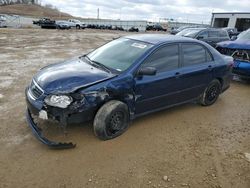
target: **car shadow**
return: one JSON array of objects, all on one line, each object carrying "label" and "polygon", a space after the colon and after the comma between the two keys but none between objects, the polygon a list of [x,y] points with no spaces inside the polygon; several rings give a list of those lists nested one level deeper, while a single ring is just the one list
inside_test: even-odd
[{"label": "car shadow", "polygon": [[237,75],[234,75],[232,81],[235,83],[246,85],[249,85],[250,83],[250,79],[244,79]]}]

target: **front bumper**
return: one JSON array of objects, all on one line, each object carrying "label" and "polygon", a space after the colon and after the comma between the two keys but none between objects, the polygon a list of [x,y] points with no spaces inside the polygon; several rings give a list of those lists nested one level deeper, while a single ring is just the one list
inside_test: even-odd
[{"label": "front bumper", "polygon": [[66,143],[51,141],[44,137],[42,133],[42,129],[37,126],[35,122],[34,122],[30,112],[28,108],[26,111],[26,119],[28,124],[32,131],[34,135],[38,140],[44,144],[49,146],[50,148],[57,149],[65,149],[74,148],[76,145],[70,142],[71,143]]},{"label": "front bumper", "polygon": [[28,89],[27,87],[25,92],[26,96],[26,102],[27,106],[26,117],[27,122],[32,131],[34,135],[38,140],[44,144],[49,146],[51,148],[59,149],[74,148],[76,145],[72,143],[66,143],[51,141],[44,137],[42,133],[42,131],[33,120],[32,115],[34,115],[39,116],[39,112],[44,111],[46,111],[48,119],[57,120],[62,126],[62,128],[65,128],[67,124],[72,123],[78,123],[87,121],[93,118],[94,114],[94,108],[87,108],[83,110],[79,111],[81,110],[77,108],[69,109],[62,109],[53,107],[45,106],[44,102],[44,96],[42,96],[38,99],[34,99],[30,94]]},{"label": "front bumper", "polygon": [[235,59],[233,69],[233,73],[239,75],[243,77],[250,78],[250,62],[247,62],[236,60]]}]

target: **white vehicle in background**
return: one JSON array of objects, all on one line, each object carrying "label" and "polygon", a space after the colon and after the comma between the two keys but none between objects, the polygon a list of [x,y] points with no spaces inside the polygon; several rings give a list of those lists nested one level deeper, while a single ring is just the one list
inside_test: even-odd
[{"label": "white vehicle in background", "polygon": [[74,19],[69,19],[68,21],[70,26],[73,27],[75,27],[77,29],[84,29],[85,27],[85,23],[82,22],[78,20]]},{"label": "white vehicle in background", "polygon": [[6,20],[7,20],[5,16],[6,15],[0,15],[0,28],[4,28],[8,26],[7,25]]}]

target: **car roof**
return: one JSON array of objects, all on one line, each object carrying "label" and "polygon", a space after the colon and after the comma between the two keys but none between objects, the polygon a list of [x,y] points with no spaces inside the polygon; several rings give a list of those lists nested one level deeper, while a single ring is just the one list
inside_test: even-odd
[{"label": "car roof", "polygon": [[197,40],[190,38],[180,36],[164,34],[139,34],[135,35],[132,35],[124,37],[126,38],[141,41],[143,42],[150,43],[155,45],[156,44],[170,42],[176,41],[181,42],[186,41],[197,42]]}]

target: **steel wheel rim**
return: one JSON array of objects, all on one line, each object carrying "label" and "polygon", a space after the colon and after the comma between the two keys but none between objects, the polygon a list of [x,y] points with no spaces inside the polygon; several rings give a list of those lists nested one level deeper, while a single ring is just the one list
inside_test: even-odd
[{"label": "steel wheel rim", "polygon": [[206,98],[209,102],[213,102],[217,97],[219,93],[219,86],[217,85],[213,85],[212,88],[211,86],[207,92],[207,96]]},{"label": "steel wheel rim", "polygon": [[114,112],[109,119],[108,124],[106,128],[106,130],[109,136],[110,135],[114,135],[118,133],[122,130],[124,129],[125,123],[125,116],[124,112],[120,111],[116,111],[118,112]]}]

